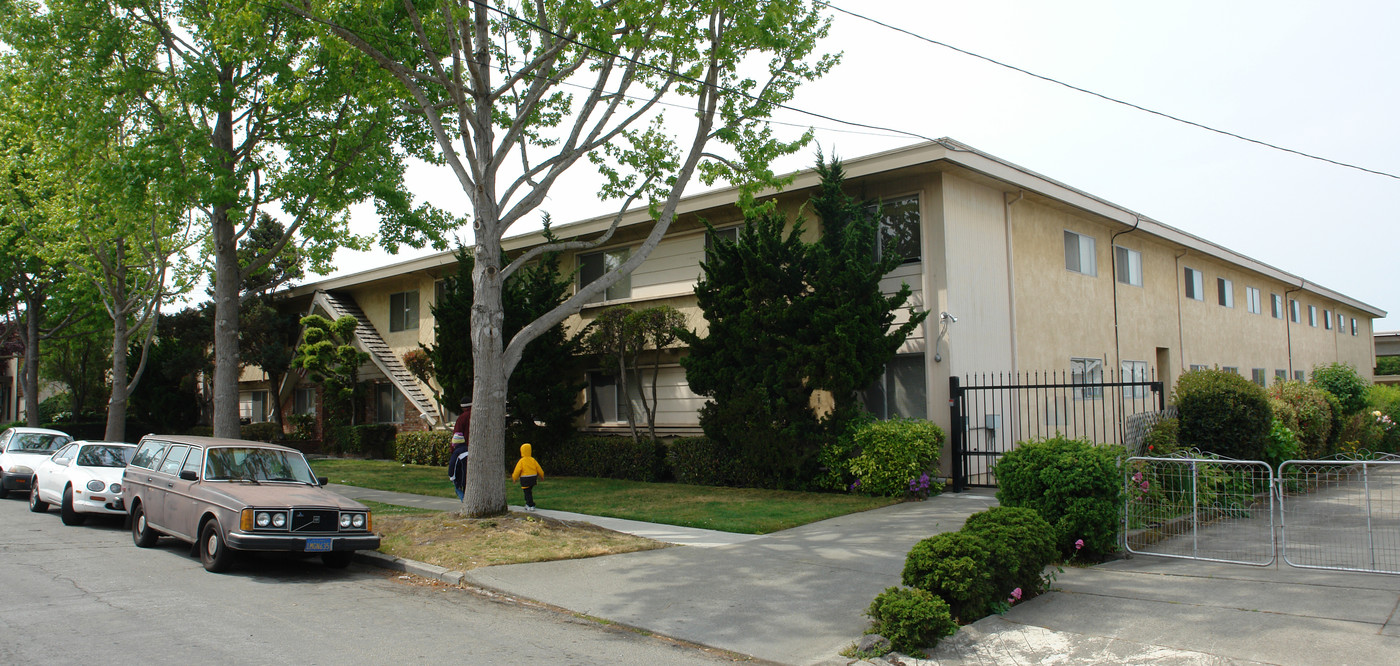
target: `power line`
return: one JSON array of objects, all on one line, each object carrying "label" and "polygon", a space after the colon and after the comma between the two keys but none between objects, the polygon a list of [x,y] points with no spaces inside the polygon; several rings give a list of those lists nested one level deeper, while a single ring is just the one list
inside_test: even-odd
[{"label": "power line", "polygon": [[913,32],[837,6],[823,0],[812,0],[816,4],[823,5],[833,10],[915,38],[942,47],[1054,84],[1058,85],[1111,102],[1181,123],[1265,147],[1340,166],[1395,179],[1400,179],[1397,175],[1327,158],[1244,136],[1158,111],[1077,86],[981,55]]}]

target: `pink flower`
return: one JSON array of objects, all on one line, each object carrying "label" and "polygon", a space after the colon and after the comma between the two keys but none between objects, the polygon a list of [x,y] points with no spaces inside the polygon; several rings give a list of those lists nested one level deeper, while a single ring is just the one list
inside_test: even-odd
[{"label": "pink flower", "polygon": [[1148,490],[1149,486],[1148,482],[1144,481],[1140,483],[1140,489],[1144,491]]},{"label": "pink flower", "polygon": [[1076,550],[1082,549],[1084,547],[1084,543],[1083,539],[1077,539],[1074,545],[1075,545]]},{"label": "pink flower", "polygon": [[1018,601],[1022,599],[1023,593],[1020,587],[1013,589],[1009,601],[1013,600]]}]

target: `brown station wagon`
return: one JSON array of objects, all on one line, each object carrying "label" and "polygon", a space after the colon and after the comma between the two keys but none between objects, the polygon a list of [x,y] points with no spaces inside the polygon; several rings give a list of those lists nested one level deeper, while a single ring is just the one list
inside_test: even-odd
[{"label": "brown station wagon", "polygon": [[324,489],[325,478],[316,478],[302,454],[295,449],[263,443],[208,437],[149,435],[142,439],[123,475],[123,502],[130,512],[133,540],[138,547],[151,547],[163,534],[191,543],[207,571],[222,572],[230,568],[238,551],[279,551],[319,554],[326,565],[337,568],[348,566],[356,549],[377,549],[381,540],[373,531],[369,508]]}]

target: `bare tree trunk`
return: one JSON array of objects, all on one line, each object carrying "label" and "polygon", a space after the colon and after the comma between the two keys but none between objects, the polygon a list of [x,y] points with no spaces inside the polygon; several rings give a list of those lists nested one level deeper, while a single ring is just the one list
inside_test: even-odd
[{"label": "bare tree trunk", "polygon": [[472,414],[469,437],[472,455],[463,509],[467,516],[484,516],[506,512],[504,481],[505,455],[504,418],[508,380],[505,367],[503,332],[504,312],[501,299],[502,285],[499,268],[499,242],[492,236],[478,233],[473,278],[475,296],[472,313],[472,349],[473,357]]},{"label": "bare tree trunk", "polygon": [[109,441],[125,441],[125,426],[128,398],[128,369],[127,348],[130,334],[125,314],[113,317],[114,330],[113,332],[111,394],[108,406],[104,440]]},{"label": "bare tree trunk", "polygon": [[[240,370],[238,343],[240,275],[234,226],[229,216],[230,206],[225,203],[218,203],[212,209],[212,225],[215,260],[214,294],[215,304],[213,396],[214,400],[213,435],[217,437],[238,438],[240,434],[238,379]],[[219,111],[212,142],[219,154],[221,175],[232,177],[234,172],[232,112],[227,108]],[[232,80],[232,69],[226,67],[219,78]]]},{"label": "bare tree trunk", "polygon": [[38,427],[40,422],[39,379],[39,360],[40,327],[44,297],[37,289],[26,294],[26,320],[24,346],[25,360],[22,379],[24,387],[27,426]]}]

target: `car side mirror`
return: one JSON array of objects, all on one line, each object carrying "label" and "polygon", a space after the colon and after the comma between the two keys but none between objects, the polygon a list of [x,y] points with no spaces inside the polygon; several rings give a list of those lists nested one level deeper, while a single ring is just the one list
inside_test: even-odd
[{"label": "car side mirror", "polygon": [[328,483],[328,477],[321,476],[323,477],[317,477],[317,482],[319,486],[326,486]]},{"label": "car side mirror", "polygon": [[180,470],[179,478],[186,481],[197,481],[199,477],[197,472],[193,470]]}]

